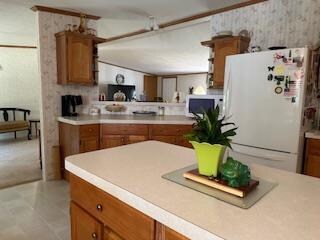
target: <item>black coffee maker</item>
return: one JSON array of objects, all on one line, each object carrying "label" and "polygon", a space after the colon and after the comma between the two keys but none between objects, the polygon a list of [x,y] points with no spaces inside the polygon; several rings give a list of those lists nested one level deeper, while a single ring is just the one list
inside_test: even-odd
[{"label": "black coffee maker", "polygon": [[63,95],[65,96],[61,96],[62,112],[62,116],[78,116],[78,114],[76,111],[76,107],[77,105],[81,105],[83,104],[81,95]]}]

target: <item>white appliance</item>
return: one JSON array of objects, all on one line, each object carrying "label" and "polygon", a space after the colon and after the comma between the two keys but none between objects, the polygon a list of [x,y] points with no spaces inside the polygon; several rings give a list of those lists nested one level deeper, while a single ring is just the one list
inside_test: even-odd
[{"label": "white appliance", "polygon": [[223,99],[223,95],[187,95],[186,98],[186,106],[185,113],[187,117],[192,117],[194,113],[198,114],[202,114],[204,110],[207,111],[208,109],[216,107],[218,105],[222,107]]},{"label": "white appliance", "polygon": [[300,172],[301,168],[303,155],[304,133],[308,127],[303,125],[303,118],[305,103],[306,82],[308,55],[308,49],[304,48],[289,49],[236,55],[227,57],[225,71],[224,98],[223,113],[230,122],[234,122],[237,127],[237,135],[233,138],[232,145],[233,150],[230,150],[229,155],[240,161],[244,162],[248,164],[255,163],[261,164],[293,172]]}]

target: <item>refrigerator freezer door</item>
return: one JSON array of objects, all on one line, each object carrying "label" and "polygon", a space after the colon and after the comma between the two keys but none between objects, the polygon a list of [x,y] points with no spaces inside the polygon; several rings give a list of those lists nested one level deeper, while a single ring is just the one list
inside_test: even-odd
[{"label": "refrigerator freezer door", "polygon": [[259,164],[292,172],[297,172],[298,154],[292,154],[286,153],[267,150],[243,146],[235,144],[232,144],[233,149],[229,151],[229,155],[235,159],[249,165],[254,164]]},{"label": "refrigerator freezer door", "polygon": [[[231,56],[227,58],[225,75],[224,96],[224,113],[229,122],[234,122],[238,128],[237,135],[233,138],[233,142],[243,145],[272,150],[296,154],[298,151],[300,130],[304,101],[304,79],[298,93],[298,97],[294,103],[289,98],[285,98],[283,94],[276,94],[275,89],[278,84],[274,81],[268,81],[268,74],[276,75],[281,74],[285,75],[289,74],[293,75],[297,68],[292,65],[289,67],[284,64],[282,64],[287,73],[282,73],[275,70],[271,71],[268,69],[275,66],[274,60],[274,56],[277,51],[267,51],[258,53],[244,54]],[[306,63],[307,49],[292,49],[293,52],[297,50],[304,54]],[[290,49],[280,51],[288,56]]]}]

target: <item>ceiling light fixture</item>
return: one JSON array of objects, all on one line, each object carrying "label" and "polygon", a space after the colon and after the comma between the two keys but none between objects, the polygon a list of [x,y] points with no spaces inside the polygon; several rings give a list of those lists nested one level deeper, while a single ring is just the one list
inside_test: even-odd
[{"label": "ceiling light fixture", "polygon": [[145,29],[149,31],[155,31],[159,30],[159,25],[158,25],[155,17],[153,16],[149,16],[148,20],[149,20],[147,27]]}]

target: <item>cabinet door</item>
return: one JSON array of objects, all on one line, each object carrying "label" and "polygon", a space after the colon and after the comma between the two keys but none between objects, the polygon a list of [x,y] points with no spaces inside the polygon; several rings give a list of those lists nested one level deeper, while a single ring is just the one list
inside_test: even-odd
[{"label": "cabinet door", "polygon": [[183,136],[180,136],[176,137],[176,144],[180,146],[191,148],[193,148],[192,146],[187,139],[186,140]]},{"label": "cabinet door", "polygon": [[91,39],[71,36],[68,39],[68,82],[72,83],[85,84],[92,84],[93,82],[92,73],[93,69],[92,65],[93,63],[92,59],[93,51],[93,44]]},{"label": "cabinet door", "polygon": [[320,179],[320,155],[313,155],[309,154],[307,157],[307,160],[306,169],[305,173],[310,176],[319,177]]},{"label": "cabinet door", "polygon": [[125,240],[122,238],[117,234],[113,231],[107,227],[105,227],[104,232],[104,239],[102,240]]},{"label": "cabinet door", "polygon": [[146,141],[148,140],[148,136],[134,135],[130,135],[126,137],[126,144],[130,144],[135,143]]},{"label": "cabinet door", "polygon": [[189,239],[171,229],[167,227],[164,227],[164,236],[162,240],[187,240]]},{"label": "cabinet door", "polygon": [[74,203],[72,201],[70,205],[71,221],[71,239],[74,240],[103,240],[103,225],[94,218],[79,207]]},{"label": "cabinet door", "polygon": [[102,135],[101,148],[101,149],[110,148],[120,146],[125,144],[125,136],[121,135],[104,135],[103,137]]},{"label": "cabinet door", "polygon": [[227,56],[236,54],[239,52],[238,47],[239,40],[225,40],[223,41],[218,41],[215,43],[214,52],[214,81],[216,86],[219,87],[223,87],[224,83],[225,64]]},{"label": "cabinet door", "polygon": [[100,146],[99,142],[99,137],[88,137],[84,138],[81,138],[80,141],[80,153],[88,152],[92,151],[99,150]]},{"label": "cabinet door", "polygon": [[172,144],[176,144],[176,136],[152,136],[151,139],[154,140],[167,143]]}]

